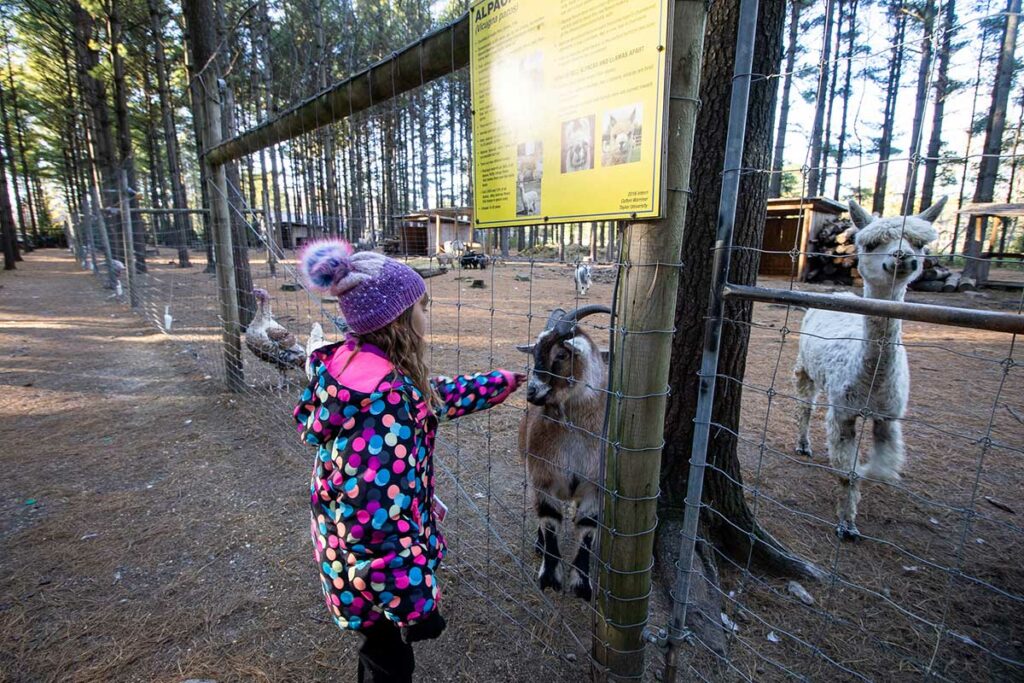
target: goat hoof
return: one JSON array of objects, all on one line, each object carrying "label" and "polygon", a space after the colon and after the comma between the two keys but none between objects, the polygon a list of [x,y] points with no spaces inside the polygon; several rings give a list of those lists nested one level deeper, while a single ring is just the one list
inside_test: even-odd
[{"label": "goat hoof", "polygon": [[539,574],[539,586],[542,591],[547,588],[551,588],[555,592],[561,592],[562,588],[562,583],[560,578],[556,572],[547,572]]},{"label": "goat hoof", "polygon": [[799,455],[809,458],[813,458],[813,451],[809,445],[799,445],[795,448],[795,452]]},{"label": "goat hoof", "polygon": [[836,526],[836,533],[839,539],[843,541],[858,541],[861,537],[860,533],[854,523],[842,521]]},{"label": "goat hoof", "polygon": [[592,598],[592,588],[589,579],[585,577],[576,577],[572,586],[572,591],[574,596],[586,602],[590,602]]}]

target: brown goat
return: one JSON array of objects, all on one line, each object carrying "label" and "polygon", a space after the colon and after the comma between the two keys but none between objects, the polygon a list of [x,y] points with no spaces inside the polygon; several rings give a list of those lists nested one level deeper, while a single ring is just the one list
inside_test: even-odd
[{"label": "brown goat", "polygon": [[591,600],[590,560],[600,503],[601,437],[606,407],[606,395],[603,390],[607,381],[606,359],[588,334],[578,327],[578,321],[589,315],[612,312],[606,306],[590,305],[572,311],[554,310],[534,344],[516,348],[533,355],[534,365],[527,388],[528,408],[519,425],[519,451],[525,462],[534,493],[534,502],[539,521],[536,548],[542,559],[538,577],[540,587],[561,590],[563,577],[558,537],[563,519],[563,502],[576,502],[574,522],[578,547],[570,575],[570,587],[575,595],[587,601]]}]

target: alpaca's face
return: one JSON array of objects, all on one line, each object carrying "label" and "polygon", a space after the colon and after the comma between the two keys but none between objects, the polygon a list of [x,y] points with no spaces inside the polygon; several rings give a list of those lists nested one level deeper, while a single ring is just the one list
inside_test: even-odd
[{"label": "alpaca's face", "polygon": [[[873,242],[858,243],[858,270],[863,278],[874,283],[908,284],[919,277],[922,271],[924,245],[917,245],[905,237],[899,238]],[[885,219],[883,220],[897,222],[903,219]]]},{"label": "alpaca's face", "polygon": [[858,270],[868,286],[904,288],[919,277],[922,272],[926,245],[938,238],[938,233],[931,223],[939,216],[947,199],[943,197],[929,208],[915,215],[886,218],[872,216],[854,201],[850,201],[851,218],[858,229],[855,239],[858,252]]}]

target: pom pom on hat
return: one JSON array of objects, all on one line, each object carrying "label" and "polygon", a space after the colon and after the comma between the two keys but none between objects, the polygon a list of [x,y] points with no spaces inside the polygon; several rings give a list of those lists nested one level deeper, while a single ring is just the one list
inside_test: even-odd
[{"label": "pom pom on hat", "polygon": [[338,298],[338,306],[353,333],[361,334],[379,329],[393,321],[422,297],[426,290],[424,281],[411,267],[375,252],[354,253],[352,246],[344,240],[329,239],[312,242],[305,245],[299,256],[299,271],[307,288],[318,293],[328,293]]},{"label": "pom pom on hat", "polygon": [[304,247],[299,258],[299,269],[304,280],[309,289],[322,293],[333,293],[335,286],[349,274],[351,270],[350,258],[354,250],[348,242],[341,240],[325,240],[307,243]]}]

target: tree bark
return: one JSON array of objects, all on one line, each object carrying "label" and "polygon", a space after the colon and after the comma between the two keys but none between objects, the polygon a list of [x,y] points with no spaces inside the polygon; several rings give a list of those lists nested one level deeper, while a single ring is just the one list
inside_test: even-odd
[{"label": "tree bark", "polygon": [[827,0],[824,30],[823,51],[822,56],[818,69],[818,77],[815,101],[815,112],[811,131],[810,168],[808,173],[806,186],[810,194],[816,194],[819,189],[820,179],[825,170],[821,165],[823,125],[827,101],[827,96],[829,80],[829,64],[831,57],[833,21],[835,0]]},{"label": "tree bark", "polygon": [[817,196],[824,196],[827,182],[829,159],[832,155],[832,131],[833,109],[836,97],[836,88],[838,79],[839,55],[841,44],[842,25],[845,18],[846,7],[845,0],[838,0],[838,17],[835,23],[835,40],[834,51],[835,57],[832,61],[829,81],[827,101],[827,109],[825,117],[825,125],[821,155],[821,161],[817,165],[821,170],[818,187],[813,193]]},{"label": "tree bark", "polygon": [[[127,93],[125,82],[125,71],[121,40],[122,32],[119,9],[119,0],[110,0],[108,19],[108,30],[110,42],[115,100],[115,110],[118,134],[118,149],[120,166],[126,173],[128,187],[132,190],[129,194],[128,203],[130,210],[138,209],[138,184],[132,147],[131,130],[128,118]],[[135,272],[146,273],[144,223],[140,220],[128,222],[132,230],[131,241],[134,254]]]},{"label": "tree bark", "polygon": [[[7,152],[10,164],[12,185],[15,202],[14,209],[25,252],[34,250],[28,235],[30,225],[33,237],[38,238],[38,229],[35,212],[35,204],[31,192],[22,126],[17,99],[17,91],[13,71],[10,48],[9,35],[5,32],[4,36],[12,117],[14,121],[14,130],[16,137],[12,138],[8,129],[8,123],[4,123],[9,142]],[[29,223],[27,226],[22,208],[21,190],[18,185],[19,175],[16,170],[17,160],[20,156],[22,170],[21,177],[25,192],[25,198],[29,216]],[[18,158],[14,155],[15,140],[17,144]],[[18,253],[18,260],[22,259]]]},{"label": "tree bark", "polygon": [[905,4],[901,0],[895,9],[895,33],[892,46],[892,55],[887,83],[883,122],[878,152],[878,165],[872,201],[872,212],[881,215],[884,211],[885,198],[887,182],[889,158],[891,154],[896,105],[904,55],[904,48],[903,44],[906,30],[907,16],[903,9]]},{"label": "tree bark", "polygon": [[192,230],[190,214],[184,213],[189,207],[180,164],[177,135],[171,103],[168,81],[167,62],[163,45],[163,0],[149,0],[148,6],[154,45],[154,58],[160,107],[168,174],[171,187],[171,200],[173,208],[177,210],[173,217],[177,242],[178,258],[178,267],[183,268],[191,267],[189,252],[190,235]]},{"label": "tree bark", "polygon": [[778,114],[778,131],[775,135],[775,151],[772,155],[771,180],[768,184],[768,197],[779,197],[782,193],[782,168],[784,164],[786,127],[790,124],[790,92],[793,88],[793,71],[797,64],[797,49],[800,33],[800,11],[803,7],[804,0],[790,0],[790,36],[786,39],[785,56],[785,76],[782,81],[782,105]]},{"label": "tree bark", "polygon": [[[908,155],[909,159],[906,179],[902,215],[909,215],[914,213],[913,209],[916,197],[917,169],[919,163],[918,156],[920,149],[925,108],[927,103],[928,84],[933,52],[933,34],[935,14],[935,0],[926,0],[922,13],[922,28],[921,51],[917,80],[915,107]],[[953,5],[952,1],[946,4]]]},{"label": "tree bark", "polygon": [[926,208],[932,204],[942,142],[942,134],[945,102],[951,91],[948,73],[950,59],[952,51],[952,40],[956,25],[956,3],[947,1],[944,6],[943,31],[942,41],[939,49],[937,71],[933,87],[935,91],[931,122],[931,131],[925,159],[920,202],[920,208]]},{"label": "tree bark", "polygon": [[855,44],[858,35],[856,29],[856,21],[858,6],[858,0],[852,0],[847,14],[849,21],[847,40],[847,49],[844,85],[841,93],[842,101],[842,110],[836,162],[835,184],[833,198],[838,200],[840,195],[843,167],[845,160],[849,102],[852,90],[851,85]]},{"label": "tree bark", "polygon": [[[4,256],[4,270],[16,270],[16,261],[20,260],[18,252],[14,221],[12,213],[8,190],[5,160],[0,158],[0,235]],[[3,88],[0,84],[0,108],[3,108]],[[0,157],[5,154],[5,150],[0,148]],[[10,148],[8,143],[5,147]]]},{"label": "tree bark", "polygon": [[[1004,19],[1001,46],[988,116],[982,159],[979,164],[978,177],[973,202],[978,203],[989,202],[993,200],[1001,154],[1003,133],[1005,128],[1006,112],[1014,68],[1014,55],[1022,0],[1008,0]],[[979,260],[985,239],[987,218],[972,215],[972,224],[968,226],[965,253],[967,257],[962,277],[975,278],[980,285],[987,279],[990,262]]]},{"label": "tree bark", "polygon": [[[0,84],[0,115],[4,131],[4,152],[9,167],[12,180],[11,186],[15,196],[15,206],[21,206],[20,193],[17,180],[17,171],[13,152],[12,137],[7,111],[6,100],[2,84]],[[24,223],[24,218],[18,210],[17,215],[18,220],[15,229],[19,230],[27,251],[31,250]],[[18,262],[22,259],[15,235],[13,243],[13,260]],[[7,202],[10,211],[10,198],[6,188],[6,180],[4,186],[4,191],[7,196]]]},{"label": "tree bark", "polygon": [[88,111],[86,117],[90,131],[93,162],[98,179],[97,196],[98,204],[93,210],[104,214],[101,224],[107,230],[105,243],[109,242],[113,257],[123,262],[125,258],[119,217],[109,210],[117,205],[118,188],[113,138],[105,83],[92,75],[99,63],[98,51],[93,48],[94,19],[77,0],[73,0],[71,6],[75,29],[76,62],[80,89]]},{"label": "tree bark", "polygon": [[[738,3],[719,2],[711,4],[701,83],[702,107],[698,116],[691,177],[692,200],[688,208],[682,250],[686,266],[680,270],[680,296],[678,300],[669,383],[674,389],[668,403],[661,480],[660,519],[676,523],[681,517],[689,472],[689,457],[693,438],[703,340],[704,319],[710,294],[715,235],[708,227],[716,225],[735,55]],[[719,381],[712,420],[724,426],[709,444],[708,465],[705,471],[704,501],[715,513],[704,518],[705,532],[723,552],[745,563],[749,557],[775,572],[805,575],[806,565],[791,558],[760,526],[745,501],[736,438],[729,430],[738,431],[742,389],[739,382]],[[753,284],[756,278],[768,195],[768,182],[765,174],[744,174],[739,191],[744,200],[737,209],[731,283]],[[759,86],[751,89],[743,167],[764,168],[769,162],[777,88]],[[744,377],[752,307],[749,302],[727,302],[726,319],[737,322],[724,327],[718,371],[722,377]],[[760,3],[753,73],[777,73],[781,60],[781,44],[786,7],[785,0],[767,0]],[[660,538],[670,539],[662,530]]]}]

